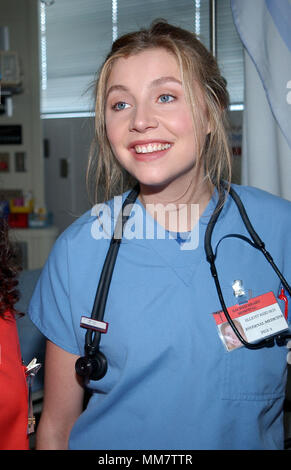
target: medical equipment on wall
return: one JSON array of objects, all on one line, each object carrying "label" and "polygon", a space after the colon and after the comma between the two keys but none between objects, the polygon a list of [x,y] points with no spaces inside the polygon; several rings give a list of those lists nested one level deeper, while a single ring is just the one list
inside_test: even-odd
[{"label": "medical equipment on wall", "polygon": [[[85,356],[79,358],[76,362],[75,368],[78,375],[85,380],[99,380],[103,378],[107,371],[107,360],[105,356],[99,349],[99,345],[102,332],[106,332],[107,324],[103,321],[107,299],[113,272],[119,248],[121,243],[124,227],[129,217],[125,210],[127,206],[133,204],[138,196],[139,192],[138,184],[128,195],[123,204],[117,220],[103,267],[98,286],[90,319],[83,318],[86,323],[85,327],[88,328],[85,337]],[[216,254],[213,253],[211,242],[212,234],[216,223],[223,208],[222,200],[220,197],[217,205],[210,219],[205,232],[204,245],[207,261],[209,262],[211,273],[213,277],[221,306],[227,320],[237,337],[246,348],[251,349],[260,349],[264,347],[271,347],[275,345],[282,346],[286,344],[291,335],[290,330],[288,333],[284,332],[265,338],[255,343],[251,343],[245,340],[240,333],[228,312],[223,296],[215,264]],[[229,234],[222,238],[233,237],[240,238],[247,242],[256,249],[260,250],[279,278],[286,291],[291,295],[291,288],[286,280],[275,264],[269,252],[265,249],[265,245],[253,228],[240,198],[233,188],[230,188],[229,193],[236,205],[251,239],[239,234]]]}]

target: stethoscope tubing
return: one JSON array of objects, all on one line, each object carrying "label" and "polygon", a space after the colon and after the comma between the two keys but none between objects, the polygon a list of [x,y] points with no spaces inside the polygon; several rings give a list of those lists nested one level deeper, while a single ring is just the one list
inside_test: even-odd
[{"label": "stethoscope tubing", "polygon": [[[122,238],[124,227],[129,217],[129,213],[124,215],[126,207],[134,203],[139,193],[139,188],[137,184],[128,195],[123,204],[115,226],[114,231],[102,270],[99,282],[94,301],[91,317],[93,319],[103,321],[109,290],[115,265]],[[86,333],[85,340],[87,351],[94,354],[94,351],[98,349],[101,337],[101,333],[97,331],[93,332],[90,328]],[[93,333],[94,335],[92,340]]]},{"label": "stethoscope tubing", "polygon": [[[107,299],[114,269],[119,249],[121,244],[124,227],[129,217],[129,213],[124,215],[127,206],[135,203],[139,193],[139,185],[136,185],[127,196],[123,204],[116,223],[102,270],[95,297],[91,317],[93,319],[103,321]],[[206,258],[209,263],[212,276],[214,280],[220,304],[228,322],[236,335],[243,345],[249,349],[257,350],[266,347],[273,347],[275,339],[279,346],[285,344],[287,339],[291,338],[291,334],[279,334],[274,337],[266,338],[256,343],[250,343],[245,340],[237,329],[228,312],[224,299],[221,288],[215,263],[216,255],[213,253],[211,241],[214,228],[223,208],[223,201],[220,195],[218,202],[206,228],[204,243]],[[245,239],[255,248],[261,251],[276,273],[281,281],[283,285],[291,296],[291,287],[282,274],[265,248],[265,245],[254,229],[251,223],[241,200],[234,189],[230,186],[229,193],[238,209],[244,224],[253,242],[245,237],[237,235],[235,235]],[[85,336],[85,353],[93,356],[98,349],[102,333],[88,329]],[[223,190],[226,190],[226,184],[222,183]]]}]

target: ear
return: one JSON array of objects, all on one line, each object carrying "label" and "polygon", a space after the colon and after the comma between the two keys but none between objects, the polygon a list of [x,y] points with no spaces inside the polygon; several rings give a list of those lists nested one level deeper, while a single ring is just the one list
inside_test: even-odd
[{"label": "ear", "polygon": [[206,132],[208,136],[210,134],[212,129],[210,123],[209,118],[207,121],[207,132]]},{"label": "ear", "polygon": [[205,127],[206,135],[209,135],[211,133],[212,129],[211,120],[209,114],[209,110],[207,109],[205,109],[205,118],[206,122],[205,123]]},{"label": "ear", "polygon": [[207,114],[205,117],[205,123],[204,125],[205,133],[207,136],[211,134],[212,130],[212,126],[210,120],[210,119]]}]

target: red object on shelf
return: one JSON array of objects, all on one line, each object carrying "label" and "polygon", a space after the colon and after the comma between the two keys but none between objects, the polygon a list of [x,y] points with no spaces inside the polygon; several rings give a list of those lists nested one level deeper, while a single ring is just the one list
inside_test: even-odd
[{"label": "red object on shelf", "polygon": [[27,228],[28,226],[28,213],[9,213],[8,218],[8,223],[11,228]]},{"label": "red object on shelf", "polygon": [[241,156],[242,152],[242,148],[239,146],[236,146],[232,147],[232,150],[233,156]]},{"label": "red object on shelf", "polygon": [[0,164],[0,171],[8,171],[9,167],[8,169],[8,165],[7,162],[1,161]]}]

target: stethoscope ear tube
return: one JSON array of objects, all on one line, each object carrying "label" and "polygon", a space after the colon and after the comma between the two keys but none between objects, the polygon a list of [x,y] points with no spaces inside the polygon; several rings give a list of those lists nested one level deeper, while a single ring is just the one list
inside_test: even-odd
[{"label": "stethoscope ear tube", "polygon": [[[124,215],[125,210],[128,205],[132,205],[136,200],[139,193],[139,185],[136,185],[128,195],[123,203],[121,212],[120,212],[115,226],[114,231],[106,257],[101,274],[91,314],[91,318],[103,321],[105,309],[113,272],[117,256],[120,246],[122,238],[124,227],[129,217],[130,214]],[[99,344],[101,334],[98,332],[94,332],[94,338],[92,342],[93,331],[89,329],[86,335],[86,344],[92,347],[97,348]]]},{"label": "stethoscope ear tube", "polygon": [[[126,198],[123,204],[115,226],[114,231],[101,273],[98,285],[91,314],[91,319],[103,321],[105,309],[114,268],[122,237],[125,224],[129,218],[129,214],[124,214],[126,207],[134,203],[139,193],[139,185],[136,185]],[[88,329],[85,336],[85,356],[79,358],[76,363],[75,368],[78,375],[86,381],[91,380],[99,380],[104,377],[107,370],[107,361],[105,355],[99,351],[99,346],[101,335],[100,331],[95,331]]]},{"label": "stethoscope ear tube", "polygon": [[209,262],[211,266],[215,259],[215,256],[213,252],[211,243],[212,233],[219,216],[223,208],[222,200],[220,197],[219,200],[206,228],[205,236],[204,241],[204,247],[207,261]]},{"label": "stethoscope ear tube", "polygon": [[241,200],[236,192],[230,186],[229,192],[235,203],[236,204],[241,216],[247,230],[253,240],[255,247],[261,250],[264,249],[265,245],[259,236],[254,229],[251,223],[244,207]]}]

